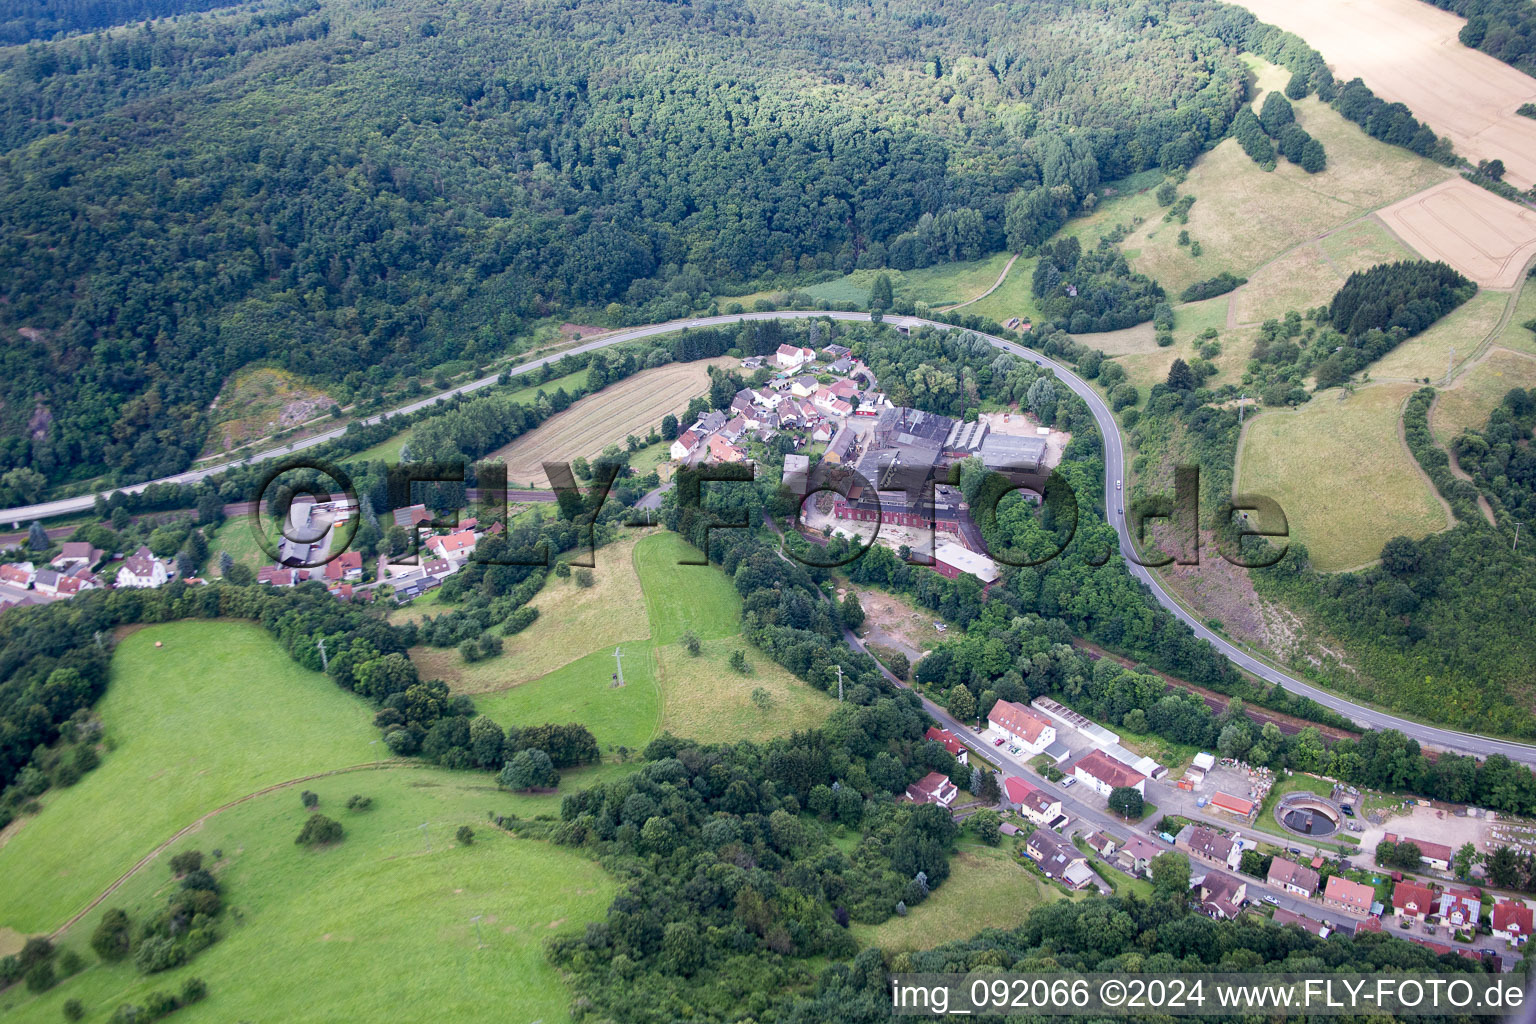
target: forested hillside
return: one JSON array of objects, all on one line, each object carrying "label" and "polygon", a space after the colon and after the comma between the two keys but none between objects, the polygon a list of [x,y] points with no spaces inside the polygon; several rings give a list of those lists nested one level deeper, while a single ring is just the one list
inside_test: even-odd
[{"label": "forested hillside", "polygon": [[[1102,183],[1170,157],[1188,159],[1224,132],[1243,90],[1234,51],[1189,22],[1183,4],[1059,0],[986,6],[901,0],[878,7],[738,1],[695,6],[597,1],[384,5],[300,0],[235,8],[0,50],[0,252],[3,422],[0,472],[26,465],[57,481],[113,467],[126,477],[174,472],[201,446],[208,403],[234,368],[264,358],[325,384],[344,403],[453,359],[477,361],[502,351],[526,320],[552,313],[657,319],[708,306],[710,294],[781,272],[923,263],[1000,248],[1008,199],[1040,190],[1049,202],[1014,204],[1016,226],[1093,203]],[[99,7],[83,7],[58,24],[89,28]]]}]

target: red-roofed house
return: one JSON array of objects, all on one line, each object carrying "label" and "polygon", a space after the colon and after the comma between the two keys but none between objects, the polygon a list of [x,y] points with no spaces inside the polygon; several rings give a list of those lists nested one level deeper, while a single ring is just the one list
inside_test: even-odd
[{"label": "red-roofed house", "polygon": [[1533,925],[1533,911],[1521,901],[1507,900],[1496,903],[1493,909],[1491,924],[1492,932],[1495,937],[1517,944],[1523,944],[1530,937]]},{"label": "red-roofed house", "polygon": [[460,531],[444,536],[438,534],[427,539],[426,547],[438,556],[456,566],[462,565],[473,551],[476,543],[476,535],[471,531]]},{"label": "red-roofed house", "polygon": [[295,572],[291,569],[274,566],[266,566],[257,571],[257,583],[283,587],[292,587],[295,583]]},{"label": "red-roofed house", "polygon": [[6,582],[25,589],[31,586],[35,578],[35,568],[32,562],[0,564],[0,582]]},{"label": "red-roofed house", "polygon": [[987,715],[990,729],[1023,748],[1030,754],[1037,754],[1056,741],[1056,730],[1049,720],[1035,713],[1025,706],[1007,700],[998,700]]},{"label": "red-roofed house", "polygon": [[326,563],[324,567],[324,576],[327,581],[334,582],[361,578],[363,571],[361,551],[346,551],[336,558]]},{"label": "red-roofed house", "polygon": [[1480,896],[1472,890],[1458,889],[1446,889],[1440,893],[1439,914],[1453,928],[1475,926],[1479,920],[1481,911],[1481,903]]},{"label": "red-roofed house", "polygon": [[1372,886],[1350,880],[1337,874],[1328,878],[1324,891],[1324,904],[1332,908],[1362,915],[1368,915],[1375,899],[1375,891]]},{"label": "red-roofed house", "polygon": [[709,457],[716,462],[733,463],[739,463],[745,461],[746,453],[719,434],[709,436],[707,447]]},{"label": "red-roofed house", "polygon": [[698,443],[701,437],[691,428],[686,430],[675,439],[670,446],[669,453],[671,459],[676,460],[685,459]]},{"label": "red-roofed house", "polygon": [[932,772],[908,787],[905,792],[905,799],[914,803],[934,803],[944,807],[949,807],[958,794],[958,788],[947,776],[937,772]]},{"label": "red-roofed house", "polygon": [[924,738],[938,742],[953,756],[962,764],[968,764],[968,751],[956,735],[949,731],[935,727],[929,727]]},{"label": "red-roofed house", "polygon": [[1393,914],[1400,917],[1421,918],[1436,912],[1437,902],[1434,892],[1426,886],[1407,881],[1395,883],[1392,895]]},{"label": "red-roofed house", "polygon": [[93,547],[89,542],[64,542],[60,554],[49,564],[56,569],[65,570],[77,565],[83,565],[88,569],[93,568],[99,564],[106,555],[106,551]]},{"label": "red-roofed house", "polygon": [[1020,812],[1024,817],[1038,825],[1046,826],[1061,816],[1061,801],[1052,794],[1036,786],[1021,778],[1009,776],[1004,783],[1005,795],[1008,801],[1019,806]]},{"label": "red-roofed house", "polygon": [[1074,775],[1095,791],[1107,797],[1113,789],[1123,787],[1133,788],[1144,796],[1147,777],[1098,750],[1094,750],[1074,765]]}]

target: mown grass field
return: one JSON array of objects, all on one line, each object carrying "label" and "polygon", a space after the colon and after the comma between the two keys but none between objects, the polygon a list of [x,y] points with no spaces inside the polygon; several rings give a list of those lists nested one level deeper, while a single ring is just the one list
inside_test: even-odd
[{"label": "mown grass field", "polygon": [[[179,988],[186,977],[204,978],[210,993],[204,1002],[176,1013],[177,1022],[279,1021],[470,1020],[493,1014],[511,1022],[564,1020],[570,994],[543,955],[546,938],[601,918],[617,887],[594,861],[542,841],[517,838],[488,825],[487,811],[526,817],[545,804],[498,790],[487,775],[408,768],[354,773],[308,784],[321,798],[320,810],[343,823],[347,837],[335,847],[308,851],[292,842],[305,816],[297,787],[268,794],[213,817],[197,832],[179,841],[67,934],[63,946],[81,951],[93,966],[38,998],[17,984],[0,997],[0,1008],[10,1020],[56,1024],[65,999],[80,998],[91,1020],[103,1022],[122,1001],[142,1005],[146,992]],[[107,907],[121,906],[136,920],[165,903],[169,857],[181,849],[222,850],[217,872],[231,910],[224,914],[221,940],[182,967],[144,979],[129,962],[103,967],[88,950],[87,939]],[[375,807],[366,813],[347,812],[343,803],[353,792],[373,797]],[[453,833],[467,823],[476,833],[472,846],[458,845]]]},{"label": "mown grass field", "polygon": [[[738,635],[703,641],[700,656],[691,656],[680,643],[655,648],[654,657],[664,703],[661,730],[679,736],[721,741],[743,739],[759,741],[820,725],[835,706],[835,691],[831,697],[792,675]],[[742,650],[752,671],[744,676],[729,666],[731,651]],[[768,693],[768,707],[759,707],[751,697],[757,688]]]},{"label": "mown grass field", "polygon": [[542,466],[543,461],[571,461],[579,457],[590,458],[600,454],[607,444],[623,444],[629,435],[644,437],[668,414],[682,416],[690,399],[706,392],[709,383],[708,366],[736,366],[736,359],[722,358],[670,364],[638,373],[585,398],[545,421],[542,425],[488,456],[506,463],[510,487],[549,488]]},{"label": "mown grass field", "polygon": [[1326,304],[1342,285],[1349,274],[1385,262],[1419,258],[1417,254],[1403,245],[1374,217],[1355,221],[1319,239],[1305,243],[1254,272],[1246,285],[1234,293],[1237,322],[1247,324],[1282,317],[1289,309],[1304,313],[1307,309]]},{"label": "mown grass field", "polygon": [[243,564],[254,570],[273,563],[273,558],[265,552],[252,534],[250,521],[244,515],[227,519],[215,532],[209,543],[210,554],[207,571],[214,576],[219,575],[220,554],[227,551],[236,563]]},{"label": "mown grass field", "polygon": [[[1179,193],[1197,196],[1186,225],[1163,222],[1160,212],[1121,243],[1135,268],[1159,281],[1174,296],[1195,281],[1207,279],[1224,270],[1244,277],[1300,244],[1371,211],[1390,204],[1446,179],[1452,173],[1431,161],[1373,139],[1313,96],[1294,103],[1297,122],[1324,145],[1328,162],[1326,170],[1312,176],[1282,158],[1275,170],[1266,172],[1245,155],[1234,138],[1226,140],[1196,161]],[[1254,56],[1248,58],[1259,82],[1258,103],[1265,88],[1284,85],[1288,73]],[[1203,247],[1198,259],[1176,241],[1179,231],[1184,230]],[[1307,304],[1325,302],[1331,291]]]},{"label": "mown grass field", "polygon": [[1035,304],[1032,292],[1032,278],[1038,259],[1020,257],[1014,264],[1007,276],[996,290],[964,307],[963,312],[989,318],[1000,324],[1013,317],[1019,317],[1036,324],[1045,319]]},{"label": "mown grass field", "polygon": [[1431,411],[1431,426],[1437,442],[1448,447],[1463,431],[1486,428],[1489,415],[1511,388],[1536,388],[1536,356],[1496,347],[1458,377],[1453,386],[1440,392]]},{"label": "mown grass field", "polygon": [[1447,513],[1398,435],[1400,405],[1415,386],[1383,383],[1366,387],[1341,401],[1338,389],[1321,394],[1295,412],[1266,411],[1248,422],[1239,453],[1238,492],[1268,495],[1279,502],[1288,519],[1292,539],[1306,544],[1315,567],[1327,571],[1359,566],[1378,558],[1383,544],[1397,534],[1419,538],[1447,527]]},{"label": "mown grass field", "polygon": [[1497,326],[1509,299],[1509,293],[1481,290],[1465,303],[1420,334],[1408,339],[1365,370],[1375,379],[1429,379],[1435,383],[1447,377],[1448,367],[1459,366],[1467,361]]},{"label": "mown grass field", "polygon": [[[456,649],[417,647],[410,652],[423,677],[444,679],[455,692],[480,693],[496,691],[535,680],[591,652],[595,644],[647,640],[651,634],[645,604],[638,599],[641,581],[635,567],[635,546],[646,533],[638,530],[596,550],[592,587],[582,588],[571,578],[550,577],[530,604],[541,612],[532,625],[505,639],[502,656],[467,665]],[[436,615],[450,610],[441,605],[425,610]]]},{"label": "mown grass field", "polygon": [[[536,680],[475,697],[476,709],[505,727],[578,722],[588,727],[603,749],[621,745],[637,751],[658,734],[663,699],[655,675],[651,643],[642,641],[604,646]],[[612,686],[616,647],[623,650],[624,687]]]},{"label": "mown grass field", "polygon": [[[833,280],[793,289],[811,298],[839,304],[849,303],[867,309],[873,284],[877,276],[884,274],[890,279],[894,297],[933,307],[952,305],[974,299],[992,286],[1007,263],[1009,254],[1001,251],[976,260],[947,262],[924,268],[905,271],[890,268],[857,270]],[[782,306],[788,301],[789,290],[755,292],[737,296],[719,296],[720,302],[737,301],[749,309],[756,300],[765,299]]]},{"label": "mown grass field", "polygon": [[674,532],[656,532],[641,541],[634,549],[634,561],[644,595],[644,604],[650,623],[652,637],[659,645],[677,643],[685,631],[691,630],[702,639],[730,636],[739,632],[742,601],[734,586],[719,569],[712,566],[679,564],[683,560],[703,560],[703,553]]},{"label": "mown grass field", "polygon": [[890,953],[930,948],[946,942],[967,938],[986,928],[1015,928],[1034,907],[1068,897],[1019,864],[1009,849],[1011,843],[1005,838],[1003,845],[993,848],[975,844],[965,845],[951,860],[951,876],[927,899],[903,917],[893,917],[878,925],[854,925],[852,930],[861,947],[876,946]]},{"label": "mown grass field", "polygon": [[143,628],[127,636],[115,652],[111,682],[99,708],[111,746],[101,765],[74,787],[48,793],[43,810],[0,849],[0,925],[33,934],[56,927],[160,842],[215,807],[266,786],[303,775],[389,757],[371,723],[372,709],[325,677],[298,667],[266,632],[250,623],[222,621],[167,624]]}]

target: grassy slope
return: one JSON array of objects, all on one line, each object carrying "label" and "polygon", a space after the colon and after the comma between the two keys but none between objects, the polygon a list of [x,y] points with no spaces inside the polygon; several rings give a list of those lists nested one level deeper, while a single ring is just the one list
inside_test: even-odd
[{"label": "grassy slope", "polygon": [[1383,544],[1397,534],[1420,537],[1446,527],[1446,514],[1397,434],[1400,405],[1414,385],[1384,383],[1365,388],[1341,401],[1342,392],[1330,390],[1294,412],[1267,411],[1249,422],[1241,449],[1239,492],[1266,494],[1279,502],[1288,516],[1292,538],[1307,544],[1314,566],[1329,571],[1363,564],[1378,557]]},{"label": "grassy slope", "polygon": [[966,846],[953,858],[951,875],[934,894],[904,917],[893,917],[879,925],[854,925],[853,932],[861,946],[875,945],[889,952],[929,948],[950,941],[966,938],[985,928],[1015,928],[1030,910],[1043,903],[1067,897],[1016,862],[1005,841],[1004,847]]},{"label": "grassy slope", "polygon": [[[145,992],[178,988],[186,977],[203,977],[211,993],[205,1003],[176,1013],[176,1021],[469,1020],[493,1011],[506,1021],[564,1020],[569,994],[543,956],[546,937],[601,917],[616,887],[595,862],[543,842],[517,839],[486,824],[486,812],[529,814],[529,800],[496,790],[487,777],[429,769],[394,769],[355,773],[309,785],[321,796],[321,810],[343,822],[348,837],[335,848],[308,852],[292,843],[304,816],[296,790],[281,790],[220,814],[171,849],[223,850],[219,876],[239,917],[226,916],[221,940],[188,965],[145,980],[129,965],[95,966],[36,999],[18,985],[0,996],[0,1009],[17,1021],[57,1022],[64,999],[81,998],[92,1020],[102,1020],[122,1001],[141,1004]],[[163,858],[140,873],[71,932],[65,943],[96,963],[84,943],[107,906],[122,906],[134,916],[163,903],[168,873]],[[375,809],[359,815],[342,809],[352,792],[373,796]],[[458,846],[453,833],[464,823],[475,828],[474,845]]]},{"label": "grassy slope", "polygon": [[187,622],[143,628],[124,639],[114,658],[112,680],[99,708],[114,748],[77,786],[51,794],[43,811],[0,849],[0,925],[31,933],[53,929],[162,840],[216,806],[279,781],[389,756],[371,724],[371,709],[321,675],[296,666],[269,635],[251,623]]}]

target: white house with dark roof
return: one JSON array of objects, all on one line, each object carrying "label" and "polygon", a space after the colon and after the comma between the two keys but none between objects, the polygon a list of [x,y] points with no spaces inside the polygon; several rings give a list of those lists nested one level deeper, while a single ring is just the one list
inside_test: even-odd
[{"label": "white house with dark roof", "polygon": [[141,546],[136,552],[125,559],[115,578],[115,586],[119,588],[152,588],[162,586],[169,580],[171,573],[166,562],[154,556],[147,546]]}]

